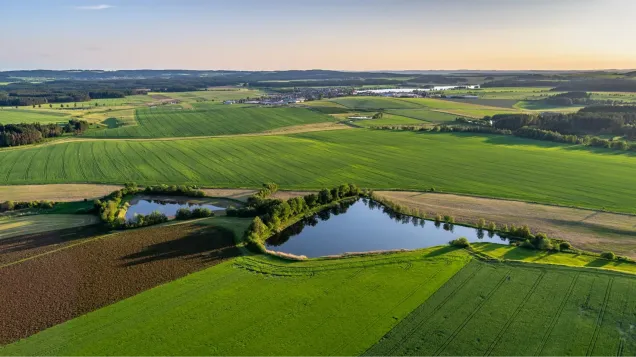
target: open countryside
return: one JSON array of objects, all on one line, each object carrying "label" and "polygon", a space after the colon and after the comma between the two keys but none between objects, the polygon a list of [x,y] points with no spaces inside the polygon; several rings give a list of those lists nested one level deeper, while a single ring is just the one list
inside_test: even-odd
[{"label": "open countryside", "polygon": [[[0,62],[0,356],[518,356],[636,356],[636,101],[636,52],[628,45],[636,33],[635,4],[627,0],[588,0],[573,7],[563,1],[467,2],[416,1],[393,3],[373,1],[303,2],[249,0],[223,4],[195,1],[145,3],[141,0],[86,2],[24,0],[3,8]],[[56,39],[31,46],[35,32]]]}]

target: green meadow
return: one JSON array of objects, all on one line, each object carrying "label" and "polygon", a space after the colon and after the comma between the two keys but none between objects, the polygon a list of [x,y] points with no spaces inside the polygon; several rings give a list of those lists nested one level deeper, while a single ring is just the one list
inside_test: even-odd
[{"label": "green meadow", "polygon": [[397,132],[357,129],[307,133],[284,136],[231,137],[225,138],[138,141],[132,140],[91,140],[0,150],[0,184],[53,183],[119,183],[133,181],[143,184],[169,183],[180,184],[190,183],[214,187],[258,187],[264,182],[276,182],[286,189],[317,189],[347,182],[354,182],[363,187],[379,189],[426,190],[433,187],[438,191],[451,192],[634,213],[636,205],[633,189],[636,185],[636,157],[627,153],[504,136],[468,134]]},{"label": "green meadow", "polygon": [[31,110],[29,109],[8,109],[0,109],[0,124],[36,123],[48,124],[49,123],[66,123],[70,117],[67,113],[58,113],[50,111],[39,111],[36,109]]},{"label": "green meadow", "polygon": [[438,123],[453,122],[459,115],[455,115],[431,110],[427,109],[392,109],[387,111],[389,113],[406,117],[429,122],[434,123]]},{"label": "green meadow", "polygon": [[225,135],[260,132],[282,127],[323,122],[331,120],[329,116],[321,114],[303,108],[269,108],[228,105],[212,105],[208,106],[197,106],[193,109],[186,109],[176,106],[171,106],[137,109],[135,116],[138,125],[129,125],[111,129],[89,131],[84,136],[118,138],[128,138],[143,137],[147,138]]},{"label": "green meadow", "polygon": [[497,264],[490,265],[474,261],[469,264],[365,353],[365,355],[415,356],[420,355],[524,355],[547,356],[570,355],[634,355],[636,351],[636,337],[631,331],[636,321],[636,299],[634,295],[636,284],[634,277],[556,267]]},{"label": "green meadow", "polygon": [[120,302],[54,327],[1,349],[0,355],[359,355],[432,294],[467,263],[469,256],[460,250],[440,255],[433,249],[396,255],[292,263],[263,257],[242,257],[155,288]]},{"label": "green meadow", "polygon": [[380,126],[389,125],[422,125],[427,123],[423,121],[403,116],[391,114],[384,114],[382,118],[378,119],[358,120],[355,121],[355,125],[366,127]]}]

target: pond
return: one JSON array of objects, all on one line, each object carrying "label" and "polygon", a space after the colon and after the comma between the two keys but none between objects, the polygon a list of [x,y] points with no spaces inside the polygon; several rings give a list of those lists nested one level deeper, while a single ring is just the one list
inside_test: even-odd
[{"label": "pond", "polygon": [[314,216],[294,224],[280,233],[269,238],[266,242],[267,249],[297,255],[304,255],[308,257],[317,257],[356,252],[403,249],[416,249],[448,244],[448,242],[459,237],[465,237],[471,242],[487,242],[507,244],[507,240],[495,234],[473,228],[441,223],[398,214],[371,200],[360,199],[320,213]]},{"label": "pond", "polygon": [[129,202],[130,205],[125,216],[125,220],[132,220],[136,214],[148,215],[154,211],[158,211],[169,217],[175,216],[178,209],[183,208],[195,209],[196,208],[207,208],[213,211],[225,210],[230,203],[222,200],[214,200],[197,198],[160,196],[156,197],[144,196],[137,196]]}]

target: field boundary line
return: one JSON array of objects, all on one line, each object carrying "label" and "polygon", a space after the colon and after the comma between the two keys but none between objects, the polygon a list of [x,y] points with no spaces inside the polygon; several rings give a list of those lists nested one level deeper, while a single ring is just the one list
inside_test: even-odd
[{"label": "field boundary line", "polygon": [[582,272],[579,272],[573,279],[569,287],[567,292],[561,302],[557,310],[557,312],[552,319],[548,327],[545,332],[540,345],[535,352],[534,356],[540,356],[547,343],[547,341],[557,323],[559,318],[567,303]]},{"label": "field boundary line", "polygon": [[591,356],[595,348],[598,337],[600,333],[600,329],[602,325],[605,313],[608,303],[615,277],[611,277],[606,290],[602,306],[596,321],[595,326],[594,332],[586,353],[586,356]]},{"label": "field boundary line", "polygon": [[512,270],[508,270],[500,280],[497,284],[479,304],[473,310],[455,330],[447,339],[436,351],[434,355],[438,356],[441,352],[445,350],[448,346],[457,336],[463,329],[481,309],[487,302],[498,290],[509,277]]},{"label": "field boundary line", "polygon": [[485,356],[490,356],[492,352],[510,326],[515,320],[517,316],[525,306],[527,302],[543,279],[546,274],[546,270],[542,271],[542,272],[526,295],[523,297],[522,302],[508,319],[486,351]]},{"label": "field boundary line", "polygon": [[29,257],[18,260],[13,262],[7,263],[3,265],[0,265],[0,269],[2,269],[10,266],[19,264],[28,261],[44,256],[51,254],[71,248],[77,246],[92,242],[101,239],[110,237],[119,233],[117,232],[113,233],[110,233],[93,238],[90,238],[86,240],[56,249]]},{"label": "field boundary line", "polygon": [[[461,284],[451,291],[447,297],[439,304],[435,308],[432,314],[429,314],[429,318],[437,312],[460,290],[479,272],[483,269],[483,265],[479,265],[472,274],[465,279]],[[400,347],[424,324],[429,321],[427,319],[422,319],[422,321],[416,324],[416,326],[405,336],[391,349],[387,355],[394,355],[395,350]],[[425,304],[426,302],[422,303]]]},{"label": "field boundary line", "polygon": [[[388,316],[393,314],[393,310],[394,310],[419,291],[427,283],[435,278],[439,275],[443,268],[444,267],[440,267],[435,273],[430,276],[409,293],[402,299],[390,309],[388,313],[383,315],[379,316],[370,323],[363,331],[356,334],[357,337],[365,333],[380,320]],[[345,347],[349,345],[348,341],[352,339],[348,339],[345,343],[341,345],[334,351],[333,355],[339,355],[340,351]],[[412,265],[411,261],[406,263],[408,263]],[[370,346],[365,352],[371,348]],[[398,322],[394,327],[397,326]]]}]

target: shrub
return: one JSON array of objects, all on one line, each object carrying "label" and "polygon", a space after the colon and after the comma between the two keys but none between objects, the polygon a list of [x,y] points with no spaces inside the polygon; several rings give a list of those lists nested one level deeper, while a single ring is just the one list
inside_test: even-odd
[{"label": "shrub", "polygon": [[210,209],[206,208],[198,207],[200,208],[195,208],[192,212],[192,217],[195,218],[201,218],[210,217],[214,215],[214,214]]},{"label": "shrub", "polygon": [[463,237],[460,237],[458,238],[449,242],[450,245],[455,247],[466,248],[470,247],[470,244],[467,238]]},{"label": "shrub", "polygon": [[559,247],[561,251],[570,250],[572,249],[572,245],[568,242],[566,241],[564,241],[559,244]]},{"label": "shrub", "polygon": [[186,220],[191,218],[192,217],[192,213],[189,209],[185,208],[181,208],[177,210],[175,219],[176,218],[178,220]]},{"label": "shrub", "polygon": [[551,250],[552,248],[552,243],[550,239],[544,234],[542,233],[538,233],[540,234],[537,234],[533,241],[533,244],[537,250]]},{"label": "shrub", "polygon": [[535,246],[529,241],[531,240],[525,239],[519,246],[519,247],[529,249],[535,249]]},{"label": "shrub", "polygon": [[445,215],[444,218],[444,222],[446,223],[453,224],[454,222],[454,218],[453,216]]},{"label": "shrub", "polygon": [[440,223],[442,220],[442,216],[439,214],[437,214],[435,218],[435,222],[438,223]]},{"label": "shrub", "polygon": [[477,227],[480,228],[480,229],[485,227],[486,226],[486,222],[485,219],[481,218],[480,218],[477,223]]},{"label": "shrub", "polygon": [[616,258],[616,256],[614,252],[608,251],[609,252],[604,252],[600,254],[601,257],[608,260],[615,260]]}]

